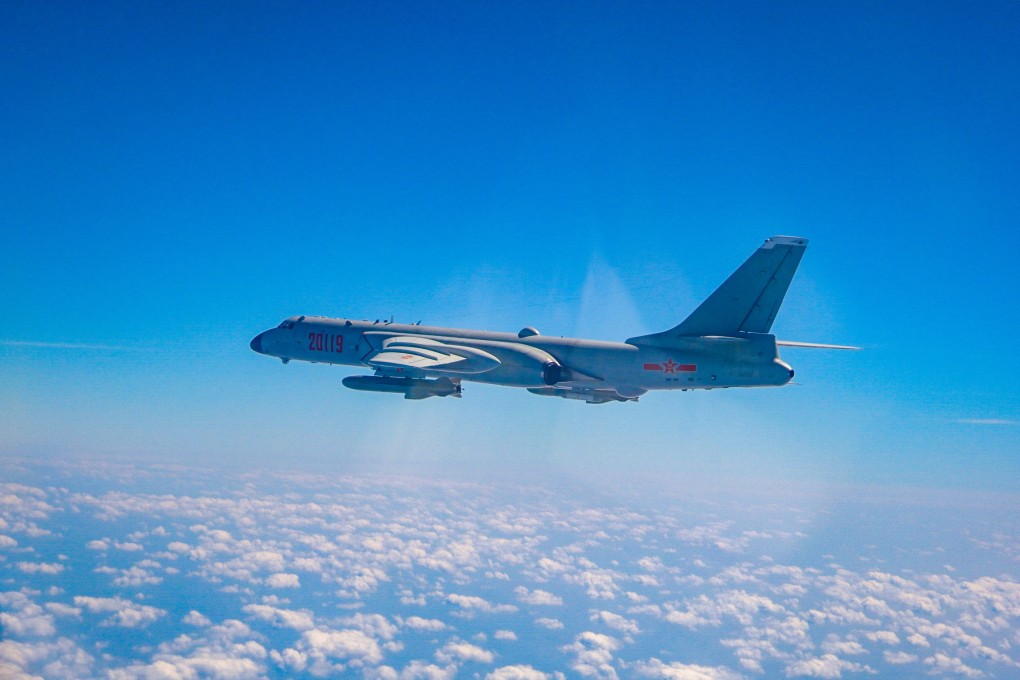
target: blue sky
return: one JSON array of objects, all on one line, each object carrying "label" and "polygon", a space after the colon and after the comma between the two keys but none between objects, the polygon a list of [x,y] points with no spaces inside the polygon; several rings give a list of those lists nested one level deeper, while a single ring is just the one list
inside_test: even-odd
[{"label": "blue sky", "polygon": [[[1014,3],[786,4],[359,4],[83,5],[16,3],[0,6],[0,221],[5,239],[0,256],[0,452],[12,455],[94,455],[348,468],[621,469],[1016,489],[1020,422],[1016,313],[1020,156],[1020,10]],[[784,339],[862,344],[860,353],[783,352],[804,385],[778,390],[647,395],[641,403],[595,407],[479,385],[459,400],[406,401],[345,391],[339,384],[347,369],[274,364],[246,347],[251,336],[298,312],[514,331],[531,324],[550,334],[620,339],[669,327],[681,319],[766,237],[776,233],[807,236],[812,242],[774,329]]]}]

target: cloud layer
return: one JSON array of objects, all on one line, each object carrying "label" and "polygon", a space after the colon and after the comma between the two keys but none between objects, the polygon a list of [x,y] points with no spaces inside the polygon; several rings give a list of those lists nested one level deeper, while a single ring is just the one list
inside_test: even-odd
[{"label": "cloud layer", "polygon": [[[170,469],[83,466],[48,472],[53,484],[0,483],[0,673],[3,677],[226,678],[358,675],[371,678],[453,677],[466,674],[492,678],[619,677],[720,678],[784,676],[830,678],[864,674],[992,677],[1019,673],[1020,584],[1014,575],[1020,548],[1008,519],[991,521],[979,498],[944,515],[917,497],[841,504],[805,497],[777,504],[774,497],[725,494],[602,504],[539,488],[516,488],[410,478],[245,475],[241,480]],[[32,477],[21,463],[3,478]]]}]

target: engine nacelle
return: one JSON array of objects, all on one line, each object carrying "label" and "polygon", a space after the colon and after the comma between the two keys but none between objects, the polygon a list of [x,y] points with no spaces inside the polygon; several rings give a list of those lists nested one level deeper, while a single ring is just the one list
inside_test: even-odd
[{"label": "engine nacelle", "polygon": [[551,361],[544,364],[542,374],[543,382],[547,385],[551,386],[570,379],[570,370],[555,361]]}]

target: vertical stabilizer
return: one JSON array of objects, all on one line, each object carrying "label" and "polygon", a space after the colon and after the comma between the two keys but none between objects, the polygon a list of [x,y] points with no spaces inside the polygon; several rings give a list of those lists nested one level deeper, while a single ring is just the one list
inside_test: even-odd
[{"label": "vertical stabilizer", "polygon": [[729,276],[708,299],[672,331],[678,335],[730,335],[741,332],[754,333],[766,333],[770,330],[799,264],[809,241],[798,237],[772,237],[750,256],[746,262]]},{"label": "vertical stabilizer", "polygon": [[758,249],[708,298],[686,320],[666,333],[679,336],[734,335],[741,333],[768,333],[771,328],[808,243],[806,238],[783,236],[772,236]]}]

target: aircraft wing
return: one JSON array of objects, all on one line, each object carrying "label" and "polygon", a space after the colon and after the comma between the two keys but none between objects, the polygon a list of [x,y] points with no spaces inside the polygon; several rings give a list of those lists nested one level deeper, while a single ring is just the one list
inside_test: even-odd
[{"label": "aircraft wing", "polygon": [[474,374],[486,372],[500,365],[500,361],[489,353],[473,348],[449,344],[433,339],[418,337],[398,337],[384,339],[381,349],[366,356],[362,362],[382,372],[411,373],[424,372],[458,374]]}]

